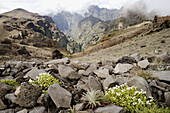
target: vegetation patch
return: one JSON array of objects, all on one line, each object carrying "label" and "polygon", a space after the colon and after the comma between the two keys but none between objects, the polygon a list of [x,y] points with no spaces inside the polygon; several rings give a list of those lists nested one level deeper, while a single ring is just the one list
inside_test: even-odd
[{"label": "vegetation patch", "polygon": [[1,80],[0,81],[2,83],[4,83],[14,87],[21,85],[17,82],[15,81],[17,80],[11,80],[3,79]]},{"label": "vegetation patch", "polygon": [[30,79],[29,82],[30,83],[42,88],[43,92],[43,93],[47,93],[47,89],[52,85],[55,83],[59,84],[60,86],[60,84],[59,80],[58,80],[48,73],[41,73],[41,75],[40,73],[38,77],[36,77],[36,80],[34,80]]}]

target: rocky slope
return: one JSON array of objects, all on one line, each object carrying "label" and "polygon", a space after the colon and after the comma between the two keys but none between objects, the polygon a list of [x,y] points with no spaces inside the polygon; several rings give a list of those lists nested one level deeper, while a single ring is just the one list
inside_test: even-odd
[{"label": "rocky slope", "polygon": [[[0,112],[5,113],[18,113],[22,112],[37,113],[71,112],[71,110],[78,113],[99,113],[103,112],[108,113],[112,112],[117,113],[125,113],[126,109],[120,106],[115,105],[109,102],[108,102],[102,106],[98,106],[94,109],[87,108],[88,102],[83,99],[83,95],[90,91],[97,90],[105,93],[106,89],[112,87],[125,84],[135,87],[139,90],[145,91],[146,97],[154,97],[154,102],[161,106],[170,107],[170,76],[169,78],[170,71],[169,64],[170,58],[169,53],[164,55],[155,56],[149,57],[150,56],[142,57],[137,53],[129,56],[125,56],[121,58],[117,58],[113,57],[109,59],[105,59],[100,62],[96,63],[88,63],[77,61],[71,61],[67,58],[53,60],[45,62],[41,60],[34,59],[27,61],[14,61],[4,62],[4,64],[0,66],[0,80],[16,80],[17,84],[0,82]],[[47,87],[47,93],[42,93],[44,89],[40,87],[41,85],[36,86],[31,83],[30,82],[35,80],[43,74],[41,73],[50,73],[52,76],[60,81],[60,85],[56,84]],[[162,64],[157,64],[158,59]],[[92,94],[89,99],[94,99]],[[44,82],[47,83],[48,79],[45,79]],[[101,100],[95,100],[99,102]],[[73,109],[69,108],[72,106]]]},{"label": "rocky slope", "polygon": [[[45,58],[51,56],[51,52],[55,49],[59,49],[61,50],[62,48],[72,52],[77,50],[75,49],[80,47],[77,47],[75,42],[71,40],[71,39],[58,29],[51,17],[45,16],[41,16],[37,14],[29,12],[23,9],[17,9],[4,13],[0,15],[0,30],[1,28],[0,36],[0,40],[1,44],[0,45],[1,55],[1,59],[5,58],[10,59],[11,59],[12,55],[13,57],[18,56],[23,54],[18,54],[18,50],[23,47],[27,49],[29,52],[30,57],[41,57]],[[13,54],[14,53],[17,55],[13,56]],[[39,54],[37,51],[35,50],[39,50]],[[74,45],[75,45],[75,46],[71,46]]]}]

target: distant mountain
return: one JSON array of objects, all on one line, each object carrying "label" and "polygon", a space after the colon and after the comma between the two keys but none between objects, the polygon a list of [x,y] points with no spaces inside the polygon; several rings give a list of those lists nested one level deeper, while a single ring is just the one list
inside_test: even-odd
[{"label": "distant mountain", "polygon": [[99,7],[95,5],[91,5],[90,7],[89,5],[88,11],[84,14],[86,18],[87,17],[91,15],[104,21],[113,20],[119,17],[120,13],[120,10],[116,9],[111,9],[103,8],[99,8]]},{"label": "distant mountain", "polygon": [[68,35],[77,42],[81,48],[81,51],[85,50],[85,49],[94,44],[101,38],[101,36],[105,34],[105,32],[112,28],[108,27],[113,25],[112,24],[115,22],[113,20],[117,18],[118,18],[119,14],[120,11],[116,9],[112,9],[100,8],[97,6],[91,5],[93,6],[89,6],[88,11],[82,15],[81,15],[77,13],[72,13],[64,11],[61,12],[53,16],[52,17],[54,21],[60,30],[64,32],[64,33]]},{"label": "distant mountain", "polygon": [[[0,26],[4,31],[8,31],[7,33],[13,38],[20,38],[26,41],[29,45],[46,47],[59,47],[66,48],[67,50],[67,46],[70,47],[69,45],[70,45],[69,37],[64,34],[63,32],[58,29],[55,23],[52,19],[51,17],[45,16],[40,16],[40,15],[36,13],[32,13],[20,8],[1,14],[0,17]],[[48,39],[48,44],[47,42]],[[72,41],[71,42],[72,44]],[[70,51],[70,48],[69,49]]]}]

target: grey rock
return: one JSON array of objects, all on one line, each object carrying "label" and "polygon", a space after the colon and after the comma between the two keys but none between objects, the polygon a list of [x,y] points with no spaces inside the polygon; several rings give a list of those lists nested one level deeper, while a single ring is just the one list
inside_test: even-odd
[{"label": "grey rock", "polygon": [[122,74],[129,71],[132,67],[133,69],[133,65],[129,64],[122,64],[118,63],[115,68],[114,71],[114,73],[118,73]]},{"label": "grey rock", "polygon": [[5,109],[7,107],[0,98],[0,110]]},{"label": "grey rock", "polygon": [[151,72],[151,77],[155,77],[159,78],[159,80],[167,81],[170,82],[170,71],[151,71],[150,74]]},{"label": "grey rock", "polygon": [[138,62],[139,61],[140,61],[141,58],[139,53],[135,53],[129,56],[132,57]]},{"label": "grey rock", "polygon": [[89,76],[88,78],[87,85],[89,86],[90,90],[97,90],[95,91],[99,90],[102,90],[102,86],[100,82],[95,78],[93,76]]},{"label": "grey rock", "polygon": [[45,94],[41,94],[41,96],[37,99],[37,103],[41,105],[45,105],[45,104],[48,100],[48,96]]},{"label": "grey rock", "polygon": [[101,60],[101,62],[103,66],[106,65],[111,65],[109,66],[113,65],[112,60],[113,59],[105,59]]},{"label": "grey rock", "polygon": [[101,67],[97,70],[94,70],[94,72],[98,77],[103,78],[108,78],[106,77],[111,76],[109,74],[109,70],[105,68]]},{"label": "grey rock", "polygon": [[131,64],[136,63],[136,60],[132,57],[128,56],[124,56],[120,59],[119,59],[117,63],[127,64]]},{"label": "grey rock", "polygon": [[76,68],[80,70],[86,70],[89,65],[90,64],[78,61],[72,61],[71,64]]},{"label": "grey rock", "polygon": [[116,80],[116,77],[115,77],[111,75],[112,76],[109,76],[104,80],[103,85],[104,89],[106,89],[112,86],[112,84],[114,84]]},{"label": "grey rock", "polygon": [[87,83],[86,85],[83,81],[79,80],[76,86],[77,86],[78,89],[82,89],[88,91],[89,89],[89,87]]},{"label": "grey rock", "polygon": [[61,87],[57,84],[54,84],[50,86],[47,91],[53,101],[58,108],[62,107],[63,108],[69,108],[70,107],[70,103],[72,98],[72,94],[65,89]]},{"label": "grey rock", "polygon": [[[81,74],[87,76],[95,70],[97,70],[97,64],[93,63],[91,64],[90,65],[86,70],[81,72]],[[79,71],[79,73],[80,73],[80,72]]]},{"label": "grey rock", "polygon": [[6,95],[8,91],[12,89],[12,86],[8,85],[4,83],[1,83],[0,81],[0,99],[3,99],[5,95]]},{"label": "grey rock", "polygon": [[5,110],[1,110],[0,113],[14,113],[14,109],[7,109]]},{"label": "grey rock", "polygon": [[156,81],[154,80],[153,80],[149,83],[150,87],[155,87],[161,90],[166,92],[167,91],[169,90],[164,88],[165,87],[158,86]]},{"label": "grey rock", "polygon": [[15,113],[28,113],[28,110],[26,109],[22,109],[24,110],[21,110]]},{"label": "grey rock", "polygon": [[143,69],[147,68],[147,65],[148,67],[150,63],[149,63],[147,59],[140,61],[136,64]]},{"label": "grey rock", "polygon": [[14,93],[10,93],[12,94],[7,94],[6,93],[5,98],[9,100],[13,103],[15,103],[16,97]]},{"label": "grey rock", "polygon": [[7,76],[3,77],[0,77],[0,80],[4,79],[7,80],[12,80],[13,78],[13,76]]},{"label": "grey rock", "polygon": [[68,74],[67,78],[68,78],[72,80],[78,80],[81,76],[81,75],[74,71],[72,71],[72,72]]},{"label": "grey rock", "polygon": [[76,111],[80,111],[83,110],[84,106],[85,108],[85,104],[84,103],[80,103],[75,105],[75,109]]},{"label": "grey rock", "polygon": [[112,73],[114,69],[113,67],[109,65],[106,65],[102,67],[105,68],[109,70],[109,73]]},{"label": "grey rock", "polygon": [[113,104],[109,104],[111,105],[108,105],[104,107],[99,107],[93,112],[98,113],[126,113],[126,109],[122,107],[117,106]]},{"label": "grey rock", "polygon": [[45,107],[43,106],[39,106],[41,107],[35,107],[34,109],[30,110],[30,112],[28,113],[44,113],[45,111]]},{"label": "grey rock", "polygon": [[150,96],[152,96],[151,90],[149,85],[145,79],[141,77],[135,76],[131,78],[127,81],[127,85],[130,86],[136,86],[138,90],[143,89],[141,90],[146,91],[146,95],[149,97]]},{"label": "grey rock", "polygon": [[31,107],[35,106],[35,105],[37,102],[37,100],[42,92],[41,90],[42,89],[36,86],[32,86],[34,85],[24,82],[23,82],[20,87],[17,88],[15,92],[16,98],[15,103],[21,106],[22,107]]},{"label": "grey rock", "polygon": [[169,108],[170,106],[170,92],[166,92],[164,93],[165,101],[166,104]]},{"label": "grey rock", "polygon": [[8,61],[4,63],[6,67],[9,66],[12,68],[13,68],[18,64],[22,62],[23,61]]},{"label": "grey rock", "polygon": [[24,77],[24,78],[28,78],[29,77],[33,79],[34,80],[36,80],[36,77],[38,77],[40,73],[46,73],[45,70],[41,69],[36,69],[38,68],[34,67],[28,72],[27,72],[25,76]]},{"label": "grey rock", "polygon": [[67,57],[65,58],[59,59],[48,61],[50,62],[46,62],[43,64],[47,65],[52,64],[66,64],[70,62],[70,61]]}]

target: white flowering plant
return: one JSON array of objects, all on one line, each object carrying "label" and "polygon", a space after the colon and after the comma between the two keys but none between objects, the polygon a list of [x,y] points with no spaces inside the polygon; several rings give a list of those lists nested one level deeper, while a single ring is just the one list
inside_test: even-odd
[{"label": "white flowering plant", "polygon": [[133,112],[131,113],[138,111],[139,111],[145,108],[145,107],[149,107],[153,105],[154,104],[154,100],[153,97],[148,97],[146,96],[146,92],[142,90],[138,91],[136,87],[132,86],[132,87],[127,86],[127,84],[123,84],[123,85],[110,88],[107,89],[105,93],[106,98],[108,98],[113,104],[124,107],[127,111],[128,112]]},{"label": "white flowering plant", "polygon": [[60,86],[60,84],[59,80],[58,80],[51,75],[52,74],[46,73],[40,73],[38,77],[36,77],[36,80],[34,80],[30,79],[29,82],[30,83],[42,88],[43,92],[46,93],[48,93],[46,91],[49,87],[55,83],[59,84]]}]

